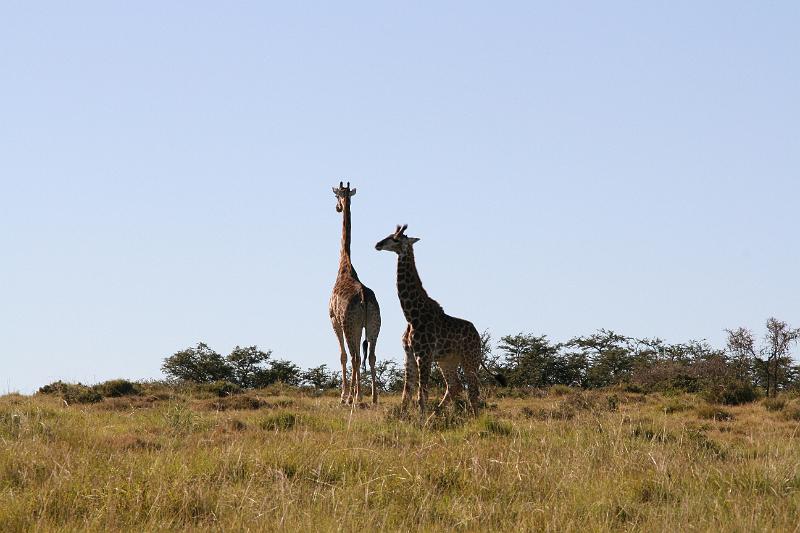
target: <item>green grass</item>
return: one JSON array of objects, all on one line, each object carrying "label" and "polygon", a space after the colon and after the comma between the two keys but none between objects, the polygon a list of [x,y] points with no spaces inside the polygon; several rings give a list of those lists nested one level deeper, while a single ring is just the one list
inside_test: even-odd
[{"label": "green grass", "polygon": [[384,395],[378,407],[355,408],[340,405],[336,396],[303,394],[286,389],[248,392],[221,401],[212,393],[170,393],[146,390],[89,404],[70,404],[55,396],[0,396],[0,530],[130,531],[191,530],[420,530],[679,531],[690,530],[756,531],[796,529],[800,519],[800,418],[793,403],[778,411],[759,403],[725,407],[724,414],[689,395],[677,400],[658,395],[555,390],[548,394],[515,398],[486,397],[488,407],[477,419],[449,410],[424,420],[398,410],[399,397]]}]

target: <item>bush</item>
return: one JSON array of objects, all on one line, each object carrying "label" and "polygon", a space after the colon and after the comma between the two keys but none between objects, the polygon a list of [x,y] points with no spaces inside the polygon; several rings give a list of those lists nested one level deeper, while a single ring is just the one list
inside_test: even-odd
[{"label": "bush", "polygon": [[572,388],[566,385],[561,384],[557,384],[551,386],[549,390],[552,395],[557,396],[563,396],[569,394],[573,392]]},{"label": "bush", "polygon": [[697,366],[673,361],[656,361],[650,364],[638,366],[633,373],[631,386],[638,386],[640,392],[649,392],[673,390],[685,392],[697,392],[702,384],[703,372]]},{"label": "bush", "polygon": [[63,396],[64,400],[69,404],[76,403],[81,404],[96,403],[103,400],[103,396],[93,388],[79,384],[79,385]]},{"label": "bush", "polygon": [[256,346],[252,346],[243,348],[237,345],[229,355],[225,357],[226,362],[231,369],[231,373],[233,380],[239,385],[246,388],[251,388],[257,385],[257,376],[264,371],[264,365],[268,363],[272,353],[269,349],[266,352],[261,350]]},{"label": "bush", "polygon": [[253,385],[257,388],[263,388],[276,383],[281,383],[292,386],[298,386],[302,380],[300,367],[287,360],[273,360],[268,369],[262,369],[257,372],[253,379]]},{"label": "bush", "polygon": [[705,389],[702,394],[703,398],[710,403],[729,405],[739,405],[752,402],[758,399],[758,394],[755,388],[749,383],[735,382],[729,382],[724,384],[719,384],[711,386]]},{"label": "bush", "polygon": [[219,397],[224,397],[242,393],[242,388],[235,383],[223,380],[219,380],[202,386],[201,390],[214,394]]},{"label": "bush", "polygon": [[139,387],[134,383],[125,379],[114,379],[95,385],[94,389],[104,397],[119,397],[140,394]]},{"label": "bush", "polygon": [[685,411],[691,408],[691,405],[677,398],[673,398],[662,405],[662,409],[665,414],[670,414]]},{"label": "bush", "polygon": [[786,399],[782,397],[773,397],[771,398],[765,398],[762,403],[768,411],[780,411],[784,409],[787,403]]},{"label": "bush", "polygon": [[216,411],[237,410],[257,410],[266,407],[273,407],[275,406],[257,397],[246,395],[236,395],[207,400],[203,406],[207,409]]},{"label": "bush", "polygon": [[69,404],[78,403],[96,403],[103,400],[103,396],[93,387],[89,387],[81,383],[65,383],[59,380],[39,388],[39,394],[51,394],[60,396],[63,400]]},{"label": "bush", "polygon": [[316,389],[335,389],[341,387],[341,379],[336,371],[328,371],[327,366],[324,364],[317,367],[311,368],[306,371],[301,373],[301,377],[303,381]]},{"label": "bush", "polygon": [[234,377],[234,370],[222,356],[201,342],[195,347],[190,347],[176,353],[165,359],[161,369],[170,379],[187,381],[199,383],[209,383],[221,380],[228,380]]},{"label": "bush", "polygon": [[44,386],[39,389],[37,393],[44,394],[51,394],[60,396],[67,404],[80,404],[95,403],[103,400],[103,396],[92,387],[89,387],[80,383],[73,384],[69,383],[65,383],[60,380]]},{"label": "bush", "polygon": [[570,408],[576,411],[590,411],[597,410],[598,406],[596,400],[596,396],[577,391],[566,396],[560,403],[560,407],[565,408]]},{"label": "bush", "polygon": [[647,391],[640,385],[636,383],[628,382],[630,383],[625,383],[621,385],[621,390],[624,392],[639,394],[645,394]]},{"label": "bush", "polygon": [[800,421],[800,403],[796,400],[787,403],[782,413],[785,419],[791,421]]},{"label": "bush", "polygon": [[37,394],[61,394],[69,385],[59,380],[43,386],[38,389]]}]

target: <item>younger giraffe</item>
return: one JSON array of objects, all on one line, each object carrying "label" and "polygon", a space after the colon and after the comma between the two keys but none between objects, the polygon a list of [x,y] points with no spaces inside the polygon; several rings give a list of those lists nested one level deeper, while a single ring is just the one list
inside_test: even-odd
[{"label": "younger giraffe", "polygon": [[[351,261],[350,253],[351,233],[351,197],[356,194],[356,188],[350,189],[349,181],[345,187],[341,181],[339,187],[334,187],[333,191],[337,199],[336,211],[343,213],[343,226],[339,268],[329,305],[329,315],[340,346],[340,357],[342,368],[342,403],[361,402],[360,375],[361,358],[359,352],[362,329],[365,329],[365,339],[363,345],[364,357],[369,359],[372,384],[372,402],[377,404],[378,396],[375,367],[375,347],[379,333],[381,322],[379,305],[373,291],[361,283]],[[347,365],[347,353],[345,349],[345,340],[350,354],[352,370],[351,380],[348,386]]]},{"label": "younger giraffe", "polygon": [[462,367],[467,382],[470,411],[476,415],[478,411],[479,383],[478,372],[481,362],[481,340],[477,330],[471,322],[447,315],[436,301],[429,297],[422,285],[415,264],[413,244],[420,239],[404,235],[407,226],[398,226],[395,232],[375,245],[376,249],[398,253],[397,274],[397,289],[402,309],[408,324],[402,340],[406,355],[406,366],[402,403],[405,409],[415,385],[418,384],[417,399],[420,411],[424,414],[428,390],[428,384],[432,362],[436,360],[441,370],[446,386],[445,394],[439,404],[440,408],[459,395],[462,387],[457,371],[459,363]]}]

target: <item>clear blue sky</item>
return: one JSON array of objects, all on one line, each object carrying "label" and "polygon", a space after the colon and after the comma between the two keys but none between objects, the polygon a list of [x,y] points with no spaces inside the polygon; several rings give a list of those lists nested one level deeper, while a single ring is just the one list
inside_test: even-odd
[{"label": "clear blue sky", "polygon": [[0,10],[0,388],[30,392],[47,381],[159,377],[163,357],[202,340],[224,354],[235,345],[257,344],[304,366],[338,364],[338,347],[328,319],[327,304],[337,267],[341,221],[330,188],[344,177],[359,189],[353,203],[353,256],[359,274],[379,297],[384,320],[377,356],[399,359],[404,325],[394,286],[395,258],[372,247],[398,223],[408,223],[425,287],[449,312],[499,336],[520,331],[544,333],[559,341],[603,327],[636,336],[657,336],[676,342],[700,337],[722,345],[725,328],[744,325],[760,331],[771,314],[799,326],[800,208],[800,5],[796,2],[630,2],[263,3],[259,2],[6,2]]}]

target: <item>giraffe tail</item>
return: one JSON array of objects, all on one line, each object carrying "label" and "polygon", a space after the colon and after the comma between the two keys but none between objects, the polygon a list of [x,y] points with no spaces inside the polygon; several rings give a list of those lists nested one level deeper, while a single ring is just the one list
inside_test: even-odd
[{"label": "giraffe tail", "polygon": [[361,296],[364,307],[364,330],[365,338],[362,343],[362,349],[363,357],[362,355],[363,374],[366,375],[367,373],[368,344],[367,331],[367,322],[368,312],[367,314],[368,299],[366,295],[364,290],[362,288]]},{"label": "giraffe tail", "polygon": [[493,376],[493,377],[501,387],[506,387],[508,384],[507,378],[501,373],[491,371],[486,365],[484,361],[481,361],[481,367]]}]

